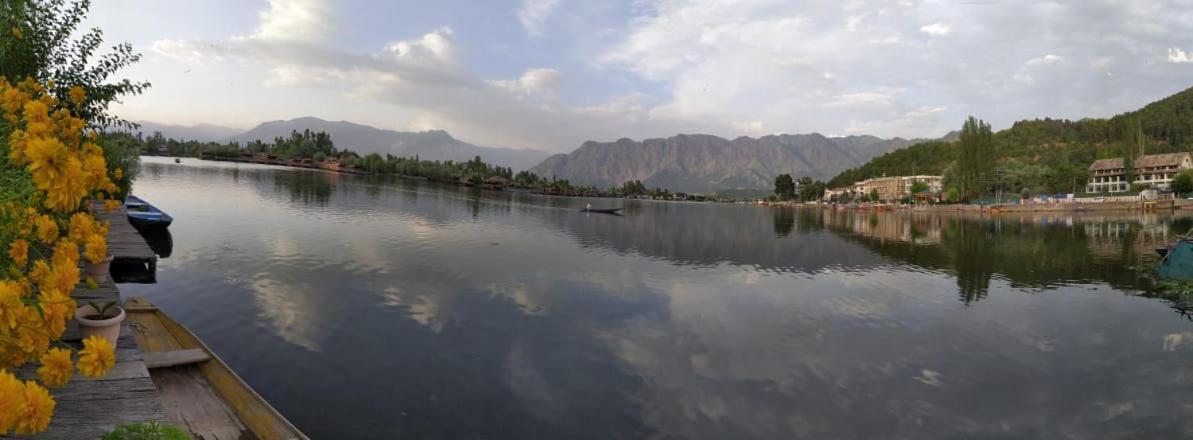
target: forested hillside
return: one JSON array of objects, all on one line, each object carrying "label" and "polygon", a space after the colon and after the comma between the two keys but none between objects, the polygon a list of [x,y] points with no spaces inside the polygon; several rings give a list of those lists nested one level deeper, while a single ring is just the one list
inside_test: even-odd
[{"label": "forested hillside", "polygon": [[[1084,119],[1077,121],[1050,118],[1020,121],[993,135],[994,158],[994,183],[1006,191],[1039,193],[1079,191],[1087,179],[1086,168],[1097,158],[1124,157],[1130,160],[1143,154],[1193,151],[1193,87],[1137,110],[1105,119]],[[827,185],[832,188],[844,186],[867,178],[885,175],[944,174],[947,186],[954,173],[959,150],[956,142],[924,142],[880,156],[859,167],[846,170],[830,180]]]}]

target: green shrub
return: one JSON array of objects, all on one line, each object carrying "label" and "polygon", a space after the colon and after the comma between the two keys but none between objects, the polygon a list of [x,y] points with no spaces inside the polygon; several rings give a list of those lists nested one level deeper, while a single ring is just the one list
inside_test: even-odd
[{"label": "green shrub", "polygon": [[155,421],[148,422],[128,423],[119,425],[112,431],[103,436],[101,440],[191,440],[192,438],[188,432],[176,426]]}]

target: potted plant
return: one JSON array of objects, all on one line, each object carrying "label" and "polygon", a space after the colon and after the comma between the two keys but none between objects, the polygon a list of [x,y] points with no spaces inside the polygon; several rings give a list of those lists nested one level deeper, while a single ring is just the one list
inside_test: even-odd
[{"label": "potted plant", "polygon": [[116,305],[116,301],[106,303],[100,304],[92,302],[78,308],[75,313],[75,318],[79,325],[81,337],[85,338],[91,335],[99,335],[108,340],[115,347],[119,336],[121,322],[125,319],[125,314],[122,308]]},{"label": "potted plant", "polygon": [[109,252],[103,259],[96,262],[90,260],[86,260],[85,271],[87,275],[97,280],[103,280],[108,274],[110,270],[110,265],[114,258]]}]

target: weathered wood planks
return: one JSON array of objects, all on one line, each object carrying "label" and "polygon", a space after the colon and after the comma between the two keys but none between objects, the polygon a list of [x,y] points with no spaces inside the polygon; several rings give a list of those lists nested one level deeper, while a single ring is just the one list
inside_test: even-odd
[{"label": "weathered wood planks", "polygon": [[141,353],[143,360],[147,368],[160,368],[198,363],[210,360],[211,356],[207,354],[203,349],[190,349],[156,352]]},{"label": "weathered wood planks", "polygon": [[130,259],[148,261],[156,261],[157,256],[137,230],[129,223],[124,206],[109,212],[104,210],[97,204],[95,211],[98,218],[109,221],[111,226],[107,237],[109,252],[117,259]]}]

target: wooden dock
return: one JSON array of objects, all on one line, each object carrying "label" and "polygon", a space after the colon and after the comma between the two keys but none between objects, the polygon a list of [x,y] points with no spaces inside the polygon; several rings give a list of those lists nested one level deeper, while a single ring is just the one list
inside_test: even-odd
[{"label": "wooden dock", "polygon": [[106,220],[110,222],[110,229],[107,237],[108,243],[108,249],[115,259],[122,259],[146,261],[156,265],[157,256],[139,232],[129,223],[124,206],[110,212],[105,212],[100,206],[96,205],[95,213],[101,221]]},{"label": "wooden dock", "polygon": [[[50,390],[57,403],[49,430],[32,438],[59,439],[97,439],[120,423],[154,421],[169,421],[157,389],[150,376],[129,324],[127,317],[122,326],[116,349],[116,366],[102,379],[90,379],[77,373],[65,387]],[[156,257],[145,241],[129,223],[123,209],[98,215],[111,221],[111,228],[108,236],[109,248],[116,258],[130,258],[156,262]],[[81,283],[72,293],[72,297],[81,305],[91,301],[121,301],[120,293],[110,276],[94,290]],[[76,321],[70,320],[61,341],[78,348],[82,348]],[[27,364],[16,372],[23,379],[36,378],[36,364]]]}]

